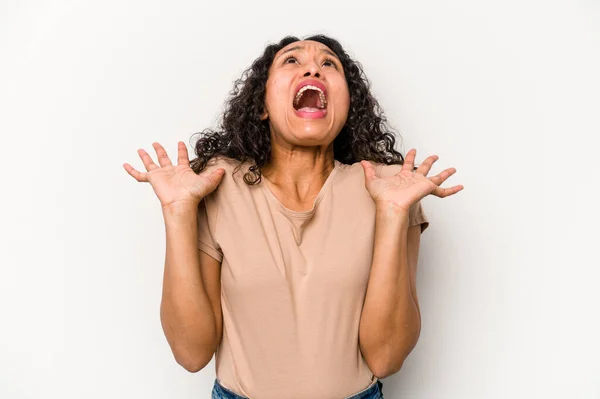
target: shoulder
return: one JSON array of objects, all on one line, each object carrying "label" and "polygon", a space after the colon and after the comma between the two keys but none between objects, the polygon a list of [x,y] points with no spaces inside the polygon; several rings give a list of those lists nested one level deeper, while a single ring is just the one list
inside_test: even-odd
[{"label": "shoulder", "polygon": [[216,169],[221,168],[225,169],[226,172],[234,172],[232,171],[242,163],[235,159],[231,158],[221,155],[216,155],[209,160],[205,166],[205,170],[211,172]]},{"label": "shoulder", "polygon": [[[364,175],[364,169],[360,161],[355,162],[351,164],[345,164],[337,160],[340,169],[345,173],[351,174],[355,174]],[[377,172],[379,172],[383,164],[372,161],[366,161],[375,167]]]},{"label": "shoulder", "polygon": [[402,170],[403,166],[402,164],[393,164],[389,165],[385,164],[379,164],[381,168],[381,173],[382,177],[387,177],[392,176],[396,174]]},{"label": "shoulder", "polygon": [[[254,163],[249,161],[243,162],[234,158],[230,158],[222,155],[218,155],[213,157],[208,161],[204,170],[211,172],[216,169],[223,168],[225,173],[216,189],[210,194],[217,202],[221,199],[231,202],[236,202],[238,198],[247,199],[253,192],[257,190],[258,185],[249,185],[244,181],[244,177]],[[249,177],[253,178],[253,175]]]},{"label": "shoulder", "polygon": [[227,157],[223,155],[216,155],[209,160],[201,173],[205,171],[211,172],[222,167],[225,171],[225,175],[222,182],[235,180],[236,184],[242,183],[244,174],[248,172],[253,163],[240,161],[234,158]]},{"label": "shoulder", "polygon": [[[393,175],[397,173],[402,169],[403,165],[401,164],[396,164],[388,165],[386,164],[368,160],[368,161],[375,169],[377,173],[384,177],[388,177]],[[342,168],[351,173],[354,173],[364,177],[364,168],[359,161],[352,164],[342,164]]]}]

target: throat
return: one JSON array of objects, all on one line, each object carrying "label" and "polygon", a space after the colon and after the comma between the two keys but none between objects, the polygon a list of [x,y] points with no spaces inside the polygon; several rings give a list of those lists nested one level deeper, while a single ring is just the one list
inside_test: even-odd
[{"label": "throat", "polygon": [[329,171],[325,176],[319,175],[311,179],[300,182],[294,181],[291,176],[285,176],[280,173],[272,174],[270,178],[265,176],[264,171],[261,174],[264,186],[279,203],[289,210],[295,212],[304,212],[313,210],[315,207],[315,203],[336,170],[336,162],[335,160]]}]

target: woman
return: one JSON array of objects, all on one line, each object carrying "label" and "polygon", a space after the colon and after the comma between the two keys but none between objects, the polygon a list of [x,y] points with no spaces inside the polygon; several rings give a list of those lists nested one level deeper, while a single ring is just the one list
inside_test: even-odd
[{"label": "woman", "polygon": [[450,168],[433,177],[425,177],[438,157],[429,155],[417,169],[414,165],[416,150],[409,151],[405,158],[393,148],[395,142],[359,64],[351,59],[336,40],[320,35],[301,40],[292,36],[269,46],[236,83],[223,117],[221,130],[206,130],[195,146],[197,157],[190,164],[184,142],[178,142],[178,165],[172,165],[162,145],[154,143],[160,166],[156,165],[144,150],[138,150],[147,171],[143,173],[124,163],[125,170],[138,181],[150,182],[163,207],[167,243],[161,315],[162,326],[177,362],[193,373],[205,367],[216,351],[216,375],[212,398],[294,399],[383,398],[381,378],[396,373],[417,342],[421,326],[415,279],[420,234],[430,225],[419,201],[429,194],[445,198],[461,190],[464,186],[438,187],[457,170]]}]

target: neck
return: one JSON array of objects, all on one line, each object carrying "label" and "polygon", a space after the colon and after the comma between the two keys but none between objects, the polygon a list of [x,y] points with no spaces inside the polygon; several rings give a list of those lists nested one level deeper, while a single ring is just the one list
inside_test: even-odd
[{"label": "neck", "polygon": [[311,201],[318,193],[334,169],[335,163],[333,152],[331,148],[331,151],[325,153],[305,152],[296,151],[288,152],[280,152],[274,151],[268,164],[261,169],[262,176],[268,180],[268,182],[293,202],[298,202]]}]

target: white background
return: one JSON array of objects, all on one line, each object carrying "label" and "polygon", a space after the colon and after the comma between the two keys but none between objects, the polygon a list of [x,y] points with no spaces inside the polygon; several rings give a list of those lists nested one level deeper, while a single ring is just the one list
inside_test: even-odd
[{"label": "white background", "polygon": [[340,0],[323,2],[161,1],[0,1],[0,119],[1,144],[0,248],[0,398],[209,398],[215,374],[213,361],[197,374],[188,373],[175,362],[161,328],[159,314],[164,256],[164,226],[158,200],[148,184],[135,182],[122,167],[124,161],[143,169],[135,150],[143,147],[155,157],[151,142],[162,142],[173,159],[178,139],[190,144],[192,134],[215,124],[233,82],[266,46],[288,34],[328,33],[339,40],[353,57],[360,61],[389,120],[403,138],[396,149],[418,148],[417,163],[432,153],[440,156],[432,173],[456,166],[457,172],[445,185],[464,184],[465,190],[450,198],[426,197],[422,202],[432,225],[423,236],[417,285],[424,322],[420,340],[400,372],[383,380],[385,398],[461,399],[470,398],[600,398],[600,321],[597,137],[600,131],[600,3],[593,1],[369,1],[367,6]]}]

